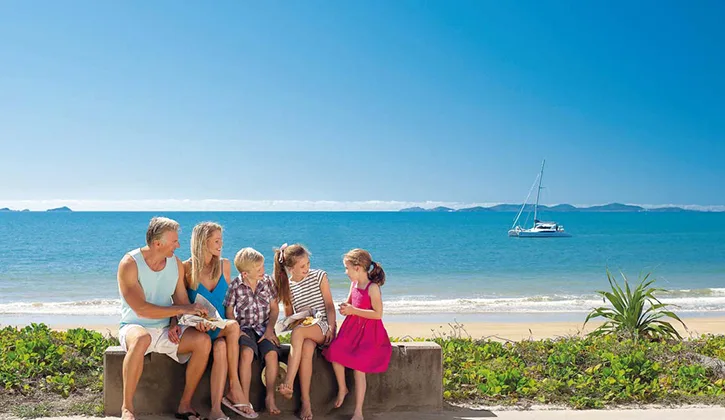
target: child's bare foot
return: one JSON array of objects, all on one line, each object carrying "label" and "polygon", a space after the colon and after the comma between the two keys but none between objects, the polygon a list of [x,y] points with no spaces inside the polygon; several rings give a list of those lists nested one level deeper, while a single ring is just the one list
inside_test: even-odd
[{"label": "child's bare foot", "polygon": [[270,415],[279,415],[281,412],[276,405],[274,395],[268,395],[265,399],[265,405]]},{"label": "child's bare foot", "polygon": [[338,392],[337,398],[334,405],[335,408],[339,408],[344,402],[345,397],[348,393],[348,389],[346,388],[340,388]]},{"label": "child's bare foot", "polygon": [[303,402],[300,411],[300,416],[301,420],[312,420],[313,416],[311,408],[310,402]]},{"label": "child's bare foot", "polygon": [[238,403],[249,399],[246,398],[240,384],[236,386],[230,386],[227,395],[226,394],[227,399],[234,403]]},{"label": "child's bare foot", "polygon": [[122,408],[122,414],[121,419],[124,420],[135,420],[135,416],[132,411],[128,410],[130,409]]},{"label": "child's bare foot", "polygon": [[222,411],[218,411],[212,410],[209,415],[210,418],[219,420],[220,419],[226,419],[229,417]]},{"label": "child's bare foot", "polygon": [[351,419],[352,420],[364,420],[362,413],[355,413]]},{"label": "child's bare foot", "polygon": [[287,399],[291,399],[293,396],[293,386],[285,383],[281,383],[277,388],[277,391],[281,394]]}]

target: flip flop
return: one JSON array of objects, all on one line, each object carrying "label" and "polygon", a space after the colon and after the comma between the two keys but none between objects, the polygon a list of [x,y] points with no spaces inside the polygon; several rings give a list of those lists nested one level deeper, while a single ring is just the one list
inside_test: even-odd
[{"label": "flip flop", "polygon": [[199,420],[208,420],[207,418],[203,417],[197,412],[192,412],[178,413],[179,412],[175,413],[175,418],[182,420],[190,420],[194,417]]},{"label": "flip flop", "polygon": [[[260,415],[254,411],[253,405],[250,403],[241,403],[235,404],[226,397],[223,397],[222,401],[222,405],[228,408],[237,414],[244,417],[253,419],[258,417]],[[251,413],[247,413],[241,410],[241,408],[249,407],[252,411]]]}]

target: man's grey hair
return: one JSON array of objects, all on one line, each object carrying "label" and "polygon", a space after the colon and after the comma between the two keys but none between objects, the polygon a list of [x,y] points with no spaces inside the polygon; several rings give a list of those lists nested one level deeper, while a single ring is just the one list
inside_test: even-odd
[{"label": "man's grey hair", "polygon": [[148,246],[152,245],[153,241],[158,240],[162,240],[163,234],[169,231],[173,231],[178,232],[180,229],[179,223],[171,219],[164,217],[154,217],[150,221],[146,235],[146,241]]}]

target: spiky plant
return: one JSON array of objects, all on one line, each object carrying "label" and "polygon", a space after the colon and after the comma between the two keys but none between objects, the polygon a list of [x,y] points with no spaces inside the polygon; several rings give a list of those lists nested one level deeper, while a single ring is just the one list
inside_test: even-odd
[{"label": "spiky plant", "polygon": [[683,321],[673,312],[665,308],[673,305],[661,303],[655,296],[655,292],[666,292],[666,290],[653,287],[654,279],[649,279],[650,274],[645,275],[636,288],[631,289],[626,276],[622,274],[624,281],[624,290],[617,282],[607,269],[607,277],[611,287],[611,291],[596,291],[611,304],[611,308],[606,306],[595,308],[589,313],[585,321],[584,326],[590,319],[601,317],[607,320],[589,335],[598,336],[609,334],[622,334],[636,341],[641,338],[650,339],[682,338],[678,332],[671,323],[662,319],[668,317],[681,323],[686,330],[687,328]]}]

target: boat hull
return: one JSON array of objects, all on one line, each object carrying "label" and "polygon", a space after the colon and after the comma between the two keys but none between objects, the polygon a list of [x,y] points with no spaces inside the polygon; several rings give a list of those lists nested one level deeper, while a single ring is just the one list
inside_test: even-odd
[{"label": "boat hull", "polygon": [[519,230],[515,230],[513,229],[509,231],[508,236],[512,237],[529,238],[541,238],[564,237],[571,237],[572,235],[564,231],[539,231]]}]

